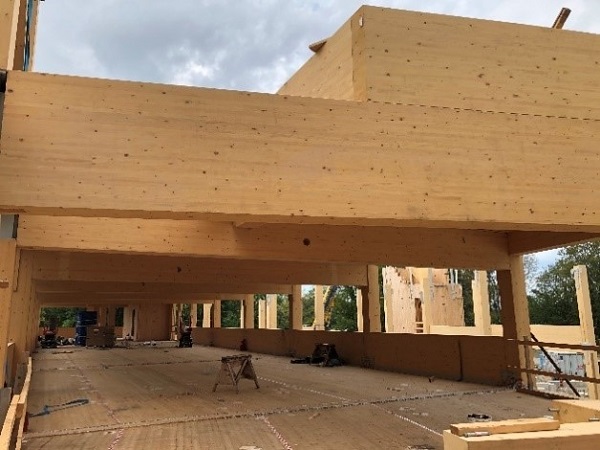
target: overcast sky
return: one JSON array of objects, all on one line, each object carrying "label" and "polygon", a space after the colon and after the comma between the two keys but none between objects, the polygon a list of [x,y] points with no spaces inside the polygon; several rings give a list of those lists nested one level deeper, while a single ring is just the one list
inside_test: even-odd
[{"label": "overcast sky", "polygon": [[[43,72],[257,91],[274,92],[311,56],[308,44],[329,36],[351,16],[363,2],[351,0],[51,0],[41,1],[36,55],[36,70]],[[550,26],[563,5],[573,10],[565,28],[600,33],[600,0],[572,0],[566,5],[563,0],[396,0],[379,0],[368,4],[544,26]]]},{"label": "overcast sky", "polygon": [[[515,0],[382,0],[374,2],[347,0],[52,0],[41,1],[36,52],[36,71],[53,73],[267,92],[274,92],[310,57],[309,44],[331,35],[364,3],[375,5],[543,26],[550,26],[563,5],[573,10],[565,28],[579,31],[600,33],[600,0]],[[540,264],[544,266],[555,258],[553,252],[540,257]]]}]

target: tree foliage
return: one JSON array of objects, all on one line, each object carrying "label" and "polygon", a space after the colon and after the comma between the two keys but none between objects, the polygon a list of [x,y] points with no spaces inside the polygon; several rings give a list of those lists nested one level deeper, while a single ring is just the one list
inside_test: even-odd
[{"label": "tree foliage", "polygon": [[594,323],[596,336],[600,336],[600,242],[590,242],[565,248],[560,250],[556,262],[543,271],[537,278],[537,282],[529,297],[530,314],[532,323],[560,325],[577,325],[579,321],[575,284],[571,271],[575,265],[583,265],[587,266]]}]

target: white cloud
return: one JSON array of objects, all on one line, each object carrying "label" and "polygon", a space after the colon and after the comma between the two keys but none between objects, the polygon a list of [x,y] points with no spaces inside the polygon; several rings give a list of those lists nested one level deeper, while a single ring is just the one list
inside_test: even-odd
[{"label": "white cloud", "polygon": [[[363,2],[352,0],[329,0],[325,1],[285,0],[89,0],[75,3],[71,0],[53,0],[41,3],[36,54],[36,70],[56,73],[146,81],[189,84],[223,88],[274,92],[310,55],[306,45],[332,34]],[[384,0],[367,3],[383,6],[549,26],[562,6],[563,0],[506,0],[502,2],[482,2],[478,0],[441,0],[424,2],[415,0]],[[565,28],[600,32],[600,23],[594,19],[600,15],[600,2],[593,0],[571,0],[573,13]]]}]

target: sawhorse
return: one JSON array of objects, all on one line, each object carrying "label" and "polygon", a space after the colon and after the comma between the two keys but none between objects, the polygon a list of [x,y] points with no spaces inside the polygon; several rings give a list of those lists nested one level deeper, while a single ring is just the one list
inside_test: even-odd
[{"label": "sawhorse", "polygon": [[238,384],[240,379],[243,378],[254,380],[257,390],[259,387],[258,381],[251,361],[252,355],[237,355],[222,357],[221,360],[222,364],[213,389],[214,393],[219,384],[231,384],[235,386],[237,394],[239,390]]}]

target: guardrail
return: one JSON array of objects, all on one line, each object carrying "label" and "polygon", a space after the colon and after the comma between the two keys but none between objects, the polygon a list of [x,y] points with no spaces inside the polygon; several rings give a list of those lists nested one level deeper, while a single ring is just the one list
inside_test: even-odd
[{"label": "guardrail", "polygon": [[19,392],[13,395],[0,433],[0,450],[20,450],[22,445],[23,435],[25,430],[27,402],[31,380],[32,370],[32,358],[28,356],[26,368],[25,377]]},{"label": "guardrail", "polygon": [[[570,344],[546,342],[541,342],[537,340],[532,333],[531,339],[523,338],[525,339],[515,341],[517,345],[524,348],[525,353],[526,367],[518,367],[512,366],[510,368],[527,374],[527,390],[534,391],[535,384],[532,377],[536,375],[548,376],[561,381],[565,382],[578,398],[580,395],[576,388],[571,384],[571,380],[583,381],[595,385],[600,385],[600,379],[597,375],[598,371],[597,367],[594,376],[582,376],[564,373],[546,350],[546,348],[558,349],[577,350],[584,352],[592,352],[597,354],[600,350],[600,346],[589,344]],[[556,372],[544,370],[535,369],[530,366],[532,360],[531,355],[531,347],[539,347],[549,360],[556,370]]]}]

